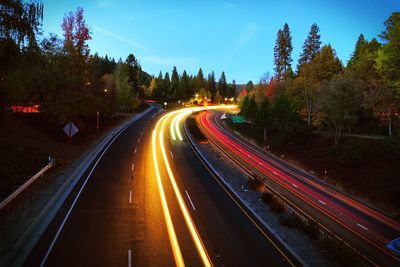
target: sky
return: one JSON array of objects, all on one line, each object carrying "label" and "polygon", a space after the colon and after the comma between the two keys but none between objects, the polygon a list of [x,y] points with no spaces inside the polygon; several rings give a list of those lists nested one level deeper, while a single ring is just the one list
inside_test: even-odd
[{"label": "sky", "polygon": [[65,14],[79,7],[84,8],[84,17],[90,29],[92,39],[88,43],[92,54],[96,52],[100,55],[124,60],[131,52],[138,59],[143,69],[150,74],[157,76],[160,71],[169,73],[175,65],[180,75],[185,70],[190,74],[196,75],[201,66],[205,76],[214,70],[217,81],[224,70],[229,83],[234,79],[238,84],[247,83],[250,79],[255,83],[259,82],[261,76],[265,73],[273,74],[273,52],[277,31],[287,22],[291,30],[293,50],[292,55],[294,69],[311,25],[316,22],[320,29],[322,44],[331,44],[340,59],[345,65],[354,49],[355,43],[361,33],[369,40],[384,30],[384,21],[395,11],[400,11],[400,0],[266,0],[262,1],[178,0],[161,1],[149,0],[87,0],[83,1],[71,0],[43,0],[44,7],[43,32],[44,38],[50,33],[54,33],[62,37],[61,23]]}]

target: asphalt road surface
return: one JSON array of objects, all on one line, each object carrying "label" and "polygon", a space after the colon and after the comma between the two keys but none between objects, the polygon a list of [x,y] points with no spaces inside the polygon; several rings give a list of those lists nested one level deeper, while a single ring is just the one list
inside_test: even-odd
[{"label": "asphalt road surface", "polygon": [[[158,109],[154,110],[128,127],[90,167],[62,207],[25,262],[24,266],[172,266],[176,264],[161,202],[152,156],[152,131],[159,116]],[[172,169],[176,176],[177,183],[204,246],[213,265],[220,266],[289,266],[287,259],[248,218],[202,165],[186,142],[177,142],[170,140],[166,133],[164,139],[171,159]],[[202,262],[184,219],[165,167],[160,167],[160,173],[170,214],[184,262],[188,266],[203,266]],[[158,146],[158,160],[163,160]]]},{"label": "asphalt road surface", "polygon": [[251,172],[263,176],[267,177],[267,184],[327,228],[353,246],[375,264],[389,266],[396,262],[396,257],[385,247],[389,242],[400,235],[400,224],[392,219],[360,202],[327,186],[303,171],[292,166],[264,151],[235,133],[222,123],[221,118],[222,112],[209,112],[199,115],[202,127],[210,138],[222,148],[227,154],[236,159],[237,162]]}]

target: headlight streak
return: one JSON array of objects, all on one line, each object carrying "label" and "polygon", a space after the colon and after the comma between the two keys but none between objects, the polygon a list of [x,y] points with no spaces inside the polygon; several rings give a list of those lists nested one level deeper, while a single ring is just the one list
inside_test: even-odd
[{"label": "headlight streak", "polygon": [[159,123],[168,115],[164,115],[157,123],[152,133],[152,143],[153,161],[157,179],[157,184],[159,191],[162,208],[167,229],[171,245],[176,266],[185,266],[180,248],[172,221],[167,202],[164,190],[161,179],[160,172],[158,164],[156,149],[156,135]]},{"label": "headlight streak", "polygon": [[201,258],[204,265],[207,266],[213,266],[202,241],[191,217],[182,196],[180,192],[168,160],[164,144],[163,134],[165,123],[167,119],[162,121],[161,128],[159,132],[159,141],[162,154],[167,171],[177,199],[182,213],[190,233],[195,244],[198,252]]},{"label": "headlight streak", "polygon": [[182,118],[187,115],[195,111],[205,110],[218,109],[228,109],[237,108],[237,105],[220,105],[216,106],[209,106],[205,108],[203,107],[198,107],[182,109],[171,112],[175,114],[177,113],[181,113],[176,116],[173,119],[171,123],[169,128],[171,137],[174,141],[177,140],[177,136],[180,141],[184,141],[179,127],[179,124]]},{"label": "headlight streak", "polygon": [[170,130],[170,134],[173,140],[175,141],[176,139],[175,131],[174,130],[174,126],[176,122],[177,116],[175,116],[172,121],[171,123]]},{"label": "headlight streak", "polygon": [[[173,140],[176,140],[176,133],[180,141],[184,141],[179,128],[179,123],[183,117],[195,111],[206,110],[202,107],[182,109],[170,112],[161,117],[154,128],[152,135],[152,149],[154,166],[157,178],[157,182],[165,220],[176,265],[179,266],[185,266],[182,254],[179,245],[169,210],[167,201],[161,178],[160,169],[157,158],[157,133],[159,138],[158,142],[167,172],[182,213],[197,250],[202,261],[205,266],[213,266],[213,265],[191,217],[186,205],[180,192],[168,160],[163,137],[165,124],[171,116],[176,115],[172,120],[169,131]],[[227,108],[237,107],[234,105],[227,105],[225,106],[213,106],[206,108],[206,109]]]}]

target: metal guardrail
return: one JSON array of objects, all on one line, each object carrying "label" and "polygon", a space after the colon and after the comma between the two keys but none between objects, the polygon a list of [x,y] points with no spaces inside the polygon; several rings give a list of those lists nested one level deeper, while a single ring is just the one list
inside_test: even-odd
[{"label": "metal guardrail", "polygon": [[49,169],[55,165],[55,159],[51,159],[48,164],[44,167],[42,169],[29,179],[12,193],[6,198],[0,202],[0,210],[1,210],[7,205],[11,202],[23,191],[28,187],[38,178],[44,175],[45,172]]}]

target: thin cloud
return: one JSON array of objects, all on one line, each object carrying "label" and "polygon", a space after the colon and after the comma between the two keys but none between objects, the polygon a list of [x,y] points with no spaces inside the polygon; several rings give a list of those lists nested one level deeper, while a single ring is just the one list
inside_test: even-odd
[{"label": "thin cloud", "polygon": [[254,23],[250,23],[246,25],[244,30],[241,33],[237,43],[237,49],[239,49],[249,42],[252,37],[254,36],[257,31],[257,25]]},{"label": "thin cloud", "polygon": [[115,39],[120,41],[131,45],[137,48],[141,49],[145,51],[149,51],[153,50],[143,45],[130,39],[124,37],[120,35],[107,30],[101,27],[95,25],[91,28],[93,28],[93,30],[97,32]]},{"label": "thin cloud", "polygon": [[248,43],[256,33],[258,29],[258,28],[257,24],[253,23],[249,23],[245,25],[244,29],[240,33],[236,42],[234,46],[230,50],[226,51],[226,54],[230,54],[234,53],[238,51]]},{"label": "thin cloud", "polygon": [[192,66],[196,64],[197,60],[197,58],[193,57],[168,57],[150,56],[146,56],[148,57],[144,57],[144,61],[155,64],[159,65],[168,66],[176,66],[183,67]]}]

